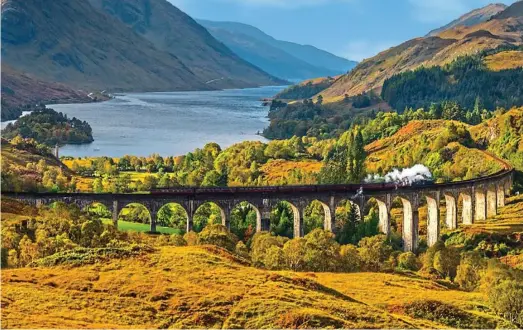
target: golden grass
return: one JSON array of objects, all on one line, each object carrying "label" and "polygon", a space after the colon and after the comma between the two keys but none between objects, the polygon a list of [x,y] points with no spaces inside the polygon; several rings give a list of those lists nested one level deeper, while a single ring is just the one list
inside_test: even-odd
[{"label": "golden grass", "polygon": [[387,308],[416,299],[437,299],[470,311],[485,304],[482,295],[453,290],[434,282],[411,276],[373,273],[335,274],[271,272],[246,266],[225,251],[214,247],[166,247],[148,255],[75,268],[62,267],[2,270],[2,291],[3,325],[7,327],[56,328],[88,327],[105,328],[155,327],[192,328],[268,328],[296,327],[377,328],[383,327],[408,328],[419,327],[442,328],[441,324],[389,312]]},{"label": "golden grass", "polygon": [[279,274],[247,267],[235,262],[231,256],[212,247],[192,247],[180,248],[166,247],[153,254],[125,260],[115,260],[111,263],[71,268],[58,267],[52,268],[6,270],[2,272],[2,301],[4,327],[97,327],[101,328],[126,327],[173,327],[177,328],[202,327],[250,328],[269,327],[279,327],[280,322],[290,322],[298,315],[305,315],[312,326],[316,323],[333,325],[337,327],[376,327],[385,326],[404,327],[408,325],[385,312],[359,302],[296,274]]},{"label": "golden grass", "polygon": [[485,63],[489,69],[495,71],[499,71],[509,69],[514,69],[519,67],[523,67],[523,51],[505,51],[489,56],[485,58]]},{"label": "golden grass", "polygon": [[499,209],[497,216],[488,219],[482,222],[478,222],[471,226],[467,226],[464,228],[466,232],[480,232],[502,234],[523,233],[523,196],[519,195],[506,199],[506,206]]},{"label": "golden grass", "polygon": [[264,179],[266,180],[269,185],[279,184],[283,180],[289,177],[289,173],[294,170],[299,170],[303,173],[309,174],[318,173],[322,167],[322,163],[317,161],[310,160],[306,161],[293,161],[279,160],[275,160],[267,163],[260,168],[264,175]]}]

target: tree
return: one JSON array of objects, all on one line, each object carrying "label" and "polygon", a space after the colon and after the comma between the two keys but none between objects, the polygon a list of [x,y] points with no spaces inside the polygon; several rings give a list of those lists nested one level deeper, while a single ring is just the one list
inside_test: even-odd
[{"label": "tree", "polygon": [[482,274],[486,268],[486,262],[477,251],[462,253],[460,264],[457,269],[455,281],[461,287],[466,290],[472,291],[478,288],[481,280]]},{"label": "tree", "polygon": [[282,249],[280,247],[276,246],[273,245],[268,248],[264,256],[263,261],[265,268],[269,269],[270,270],[279,270],[284,268],[285,266],[285,261]]},{"label": "tree", "polygon": [[342,245],[340,249],[340,269],[346,272],[354,272],[359,270],[362,262],[357,249],[356,246],[349,244],[345,245]]},{"label": "tree", "polygon": [[321,106],[323,103],[323,97],[320,93],[320,95],[318,95],[316,104]]},{"label": "tree", "polygon": [[318,175],[318,182],[321,184],[339,184],[346,183],[348,178],[347,172],[348,160],[348,152],[347,147],[338,144],[329,152],[328,156],[324,159],[322,167]]},{"label": "tree", "polygon": [[98,177],[93,182],[92,186],[92,190],[96,193],[101,193],[105,190],[104,189],[102,181],[102,178]]},{"label": "tree", "polygon": [[227,182],[226,178],[227,177],[222,175],[215,170],[210,170],[212,171],[207,172],[203,180],[202,185],[202,186],[207,187],[212,187],[227,186]]},{"label": "tree", "polygon": [[358,127],[355,134],[353,144],[349,147],[351,148],[350,152],[351,156],[350,159],[353,163],[352,170],[348,172],[350,182],[357,183],[361,182],[364,178],[366,174],[365,165],[366,153],[364,149],[364,143],[362,133],[360,128]]},{"label": "tree", "polygon": [[434,256],[434,269],[438,271],[443,278],[448,278],[453,281],[456,275],[457,269],[460,262],[460,256],[459,252],[456,248],[450,247],[445,248],[436,252]]},{"label": "tree", "polygon": [[331,232],[320,229],[316,229],[305,236],[305,252],[304,259],[307,271],[319,271],[323,272],[328,271],[336,271],[338,267],[339,245],[334,239],[334,235]]},{"label": "tree", "polygon": [[267,232],[258,232],[253,236],[251,244],[251,259],[254,265],[261,266],[265,266],[265,256],[270,247],[274,247],[282,248],[286,242],[285,238],[279,237],[274,236]]},{"label": "tree", "polygon": [[377,236],[363,238],[358,244],[358,251],[365,269],[369,271],[377,271],[381,270],[384,266],[385,262],[389,257],[393,250],[391,246],[387,242],[387,237],[384,235],[375,235]]},{"label": "tree", "polygon": [[411,252],[407,252],[400,254],[398,257],[398,267],[405,270],[417,271],[419,267],[418,265],[418,261],[415,254]]},{"label": "tree", "polygon": [[38,247],[36,243],[33,243],[31,239],[26,235],[24,235],[24,237],[20,240],[18,248],[19,252],[19,263],[22,265],[26,265],[32,262],[33,261],[38,257]]},{"label": "tree", "polygon": [[208,224],[199,234],[199,241],[201,245],[210,244],[215,245],[226,249],[232,252],[235,251],[236,244],[238,243],[238,238],[233,234],[228,231],[226,227],[220,224]]},{"label": "tree", "polygon": [[307,242],[305,238],[295,238],[286,242],[283,248],[283,253],[286,264],[288,268],[294,271],[300,271],[304,270],[306,264],[305,262],[306,244]]},{"label": "tree", "polygon": [[249,251],[247,247],[244,242],[240,240],[236,245],[235,249],[235,253],[240,256],[246,259],[248,259],[250,258]]},{"label": "tree", "polygon": [[513,280],[505,280],[494,286],[488,291],[488,298],[490,307],[496,312],[515,324],[520,327],[523,327],[523,285],[521,281],[511,279]]}]

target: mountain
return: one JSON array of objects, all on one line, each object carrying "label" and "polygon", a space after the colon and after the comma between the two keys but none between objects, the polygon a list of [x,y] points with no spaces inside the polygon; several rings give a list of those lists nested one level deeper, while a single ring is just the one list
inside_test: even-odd
[{"label": "mountain", "polygon": [[6,65],[2,65],[1,79],[2,83],[2,102],[3,112],[7,108],[13,108],[28,104],[34,105],[36,103],[54,103],[63,102],[67,103],[82,102],[88,102],[92,101],[85,91],[76,90],[62,84],[45,82],[34,78],[26,74],[21,73],[13,69]]},{"label": "mountain", "polygon": [[[209,75],[202,74],[203,69],[197,69],[184,62],[179,55],[158,49],[154,43],[135,32],[119,20],[96,9],[88,1],[74,0],[2,0],[1,6],[2,16],[2,66],[9,65],[18,71],[28,73],[42,80],[65,83],[76,88],[100,90],[104,89],[130,91],[207,90],[226,86],[243,87],[278,83],[278,80],[238,59],[225,47],[221,46],[200,27],[200,31],[207,39],[203,38],[185,41],[205,50],[216,46],[215,52],[230,62],[229,71],[243,70],[244,74],[224,76],[224,72],[215,72],[214,79],[228,80],[228,84],[216,85],[206,84]],[[188,16],[181,15],[179,24],[180,28],[193,24],[197,26]],[[217,66],[209,56],[209,60],[200,63],[202,67],[211,71]],[[125,8],[132,1],[120,1]],[[149,17],[153,22],[156,17]],[[150,2],[144,1],[144,5]]]},{"label": "mountain", "polygon": [[268,35],[262,31],[252,26],[246,24],[233,22],[219,22],[204,20],[198,20],[214,37],[222,42],[243,58],[273,75],[290,80],[300,80],[318,77],[339,75],[347,72],[355,66],[356,62],[339,57],[309,45],[302,45],[290,42],[278,40]]},{"label": "mountain", "polygon": [[427,36],[435,36],[444,31],[458,26],[471,26],[487,21],[494,16],[507,8],[505,4],[498,3],[496,4],[490,4],[486,6],[472,11],[468,13],[463,15],[457,19],[442,27],[433,30],[428,33]]},{"label": "mountain", "polygon": [[374,90],[379,93],[385,80],[396,74],[415,69],[421,66],[441,66],[449,63],[460,56],[473,54],[483,50],[496,48],[502,46],[519,45],[523,44],[523,2],[519,1],[513,4],[487,21],[467,27],[463,26],[458,26],[442,31],[439,35],[412,39],[397,46],[384,51],[375,56],[360,63],[349,73],[336,80],[332,86],[321,92],[325,102],[341,101],[346,93],[350,96],[357,95],[370,90]]},{"label": "mountain", "polygon": [[238,56],[222,43],[217,40],[203,27],[190,17],[166,0],[89,0],[94,7],[119,20],[130,28],[136,33],[151,42],[156,48],[174,55],[202,81],[215,88],[248,87],[263,85],[280,84],[285,82],[271,76]]}]

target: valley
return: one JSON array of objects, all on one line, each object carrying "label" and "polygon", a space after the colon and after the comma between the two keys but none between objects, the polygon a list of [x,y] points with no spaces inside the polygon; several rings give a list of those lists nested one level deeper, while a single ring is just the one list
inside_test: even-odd
[{"label": "valley", "polygon": [[2,41],[1,224],[1,328],[184,328],[237,329],[395,328],[517,329],[523,327],[523,76],[523,1],[510,0],[474,9],[472,2],[455,6],[414,2],[373,4],[339,1],[275,2],[131,0],[58,0],[44,3],[38,0],[2,0]]}]

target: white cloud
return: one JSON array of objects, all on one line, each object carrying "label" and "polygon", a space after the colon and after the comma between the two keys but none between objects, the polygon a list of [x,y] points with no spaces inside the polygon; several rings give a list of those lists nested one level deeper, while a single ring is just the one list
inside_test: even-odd
[{"label": "white cloud", "polygon": [[379,41],[375,42],[366,40],[354,40],[350,41],[343,52],[343,56],[351,60],[361,61],[368,58],[372,57],[376,55],[380,52],[388,49],[393,46],[398,44],[398,42],[389,40],[390,41]]}]

